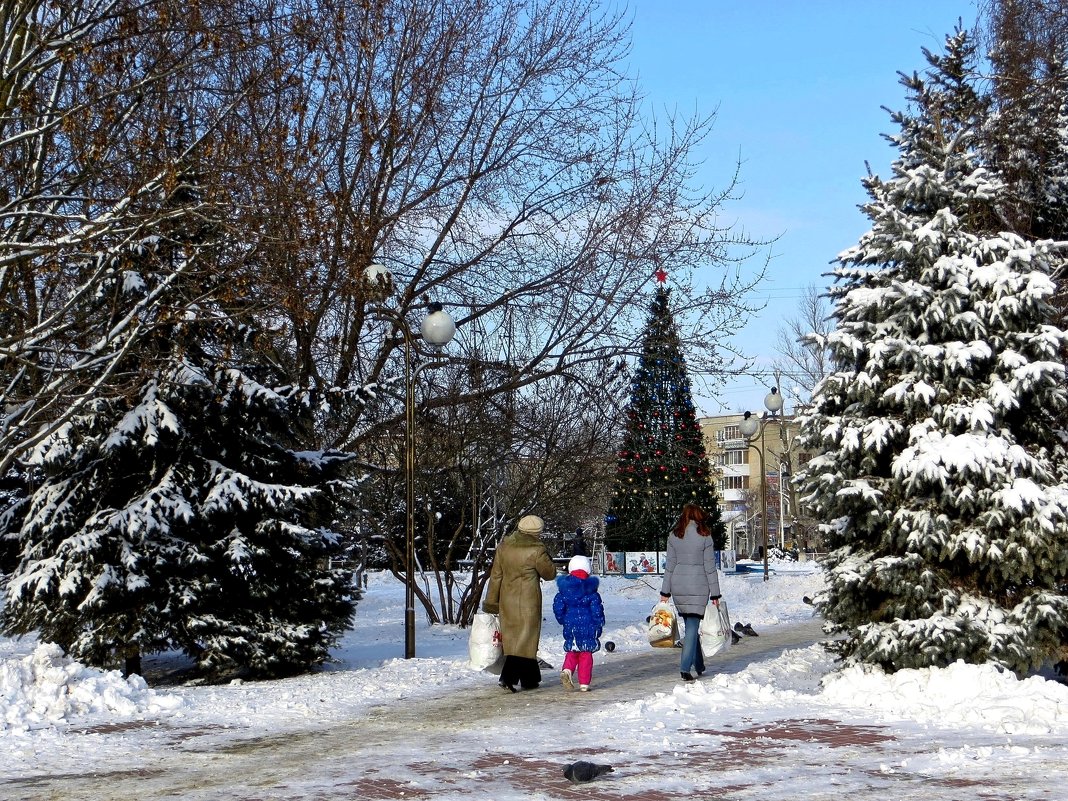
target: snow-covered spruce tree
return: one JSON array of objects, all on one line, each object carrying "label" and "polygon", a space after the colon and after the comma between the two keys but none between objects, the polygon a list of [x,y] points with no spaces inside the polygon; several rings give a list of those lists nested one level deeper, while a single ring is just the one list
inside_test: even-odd
[{"label": "snow-covered spruce tree", "polygon": [[320,664],[351,620],[355,600],[349,571],[331,564],[344,548],[333,529],[335,489],[342,489],[345,454],[304,451],[316,414],[309,393],[285,384],[260,341],[240,292],[241,276],[225,271],[227,251],[213,227],[182,219],[177,210],[196,202],[196,188],[181,182],[165,199],[177,227],[132,248],[114,268],[116,291],[100,295],[119,312],[175,271],[156,269],[195,250],[216,249],[217,270],[186,272],[171,294],[178,306],[161,308],[148,335],[97,391],[98,397],[35,447],[27,461],[36,481],[27,497],[9,507],[0,519],[0,533],[17,543],[20,560],[9,578],[1,625],[8,634],[35,632],[84,662],[104,668],[125,661],[128,672],[139,670],[139,655],[176,647],[190,654],[205,677],[286,675]]},{"label": "snow-covered spruce tree", "polygon": [[626,410],[626,428],[618,455],[616,480],[606,519],[606,543],[611,550],[665,550],[668,536],[685,503],[696,503],[706,512],[709,526],[718,548],[725,547],[725,530],[721,521],[717,495],[710,479],[710,469],[702,433],[692,399],[690,383],[676,325],[669,308],[669,291],[663,286],[664,272],[658,271],[658,283],[643,336],[642,353],[632,384],[631,398]]},{"label": "snow-covered spruce tree", "polygon": [[332,530],[328,482],[343,460],[338,454],[300,452],[290,447],[291,433],[311,414],[306,395],[290,388],[268,388],[237,368],[203,367],[181,359],[149,381],[135,401],[99,400],[35,450],[35,461],[44,478],[30,497],[24,520],[14,536],[21,546],[21,561],[9,580],[3,628],[12,635],[34,631],[86,663],[109,668],[125,657],[172,648],[185,650],[209,679],[235,675],[275,676],[289,674],[322,663],[341,632],[349,625],[354,607],[350,571],[329,565],[343,548]]},{"label": "snow-covered spruce tree", "polygon": [[[309,393],[293,387],[260,385],[245,371],[217,368],[212,378],[212,408],[203,427],[188,423],[188,433],[198,441],[212,440],[195,459],[201,491],[195,521],[200,536],[194,540],[212,570],[195,572],[193,580],[177,588],[184,598],[191,590],[196,598],[180,617],[183,646],[210,676],[224,676],[238,671],[261,676],[285,675],[324,663],[340,635],[350,627],[356,599],[351,571],[331,560],[344,555],[344,544],[332,526],[335,515],[334,494],[347,483],[340,472],[351,456],[342,453],[300,450],[300,432],[310,431],[313,409]],[[204,414],[191,406],[190,415]]]},{"label": "snow-covered spruce tree", "polygon": [[804,447],[818,453],[799,477],[808,504],[825,526],[831,550],[825,562],[828,585],[817,604],[832,628],[848,635],[837,644],[847,664],[865,662],[890,670],[946,665],[960,659],[974,663],[992,662],[1021,673],[1051,657],[1063,641],[1068,618],[1068,497],[1063,440],[1055,428],[1066,409],[1064,354],[1068,336],[1050,323],[1051,273],[1063,266],[1063,251],[1048,241],[1030,241],[1002,230],[1003,183],[985,165],[979,137],[987,107],[971,78],[974,50],[966,34],[948,36],[944,55],[926,54],[930,65],[924,76],[903,77],[914,111],[892,115],[901,132],[888,138],[899,150],[889,181],[870,176],[865,183],[871,200],[863,207],[873,226],[854,247],[839,256],[833,291],[835,328],[825,339],[837,369],[818,386],[810,413],[802,418]]}]

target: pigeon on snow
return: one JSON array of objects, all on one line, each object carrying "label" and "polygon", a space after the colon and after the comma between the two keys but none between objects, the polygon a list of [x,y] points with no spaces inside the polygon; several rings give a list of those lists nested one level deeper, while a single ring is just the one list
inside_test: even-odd
[{"label": "pigeon on snow", "polygon": [[571,783],[576,784],[588,782],[593,780],[602,775],[613,771],[612,767],[608,765],[602,765],[580,760],[566,766],[563,771],[564,775]]}]

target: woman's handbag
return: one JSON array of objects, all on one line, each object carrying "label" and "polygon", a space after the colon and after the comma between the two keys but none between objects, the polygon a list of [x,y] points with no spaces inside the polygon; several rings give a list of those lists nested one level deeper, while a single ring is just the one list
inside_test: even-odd
[{"label": "woman's handbag", "polygon": [[498,615],[484,612],[477,612],[474,617],[469,636],[469,661],[472,667],[477,670],[485,670],[492,669],[503,657],[503,649]]},{"label": "woman's handbag", "polygon": [[699,629],[699,638],[703,654],[707,658],[727,650],[732,643],[731,626],[726,601],[721,598],[718,602],[708,601]]},{"label": "woman's handbag", "polygon": [[660,600],[654,607],[647,621],[647,634],[650,645],[654,647],[673,647],[679,638],[678,620],[676,611],[672,603]]}]

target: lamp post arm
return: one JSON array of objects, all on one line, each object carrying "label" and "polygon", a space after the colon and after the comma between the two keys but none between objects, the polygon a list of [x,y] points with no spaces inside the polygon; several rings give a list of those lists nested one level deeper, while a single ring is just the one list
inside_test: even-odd
[{"label": "lamp post arm", "polygon": [[413,384],[418,376],[424,369],[440,367],[448,365],[452,363],[449,359],[440,359],[432,361],[423,362],[414,366],[411,372],[412,373],[411,377]]},{"label": "lamp post arm", "polygon": [[[401,333],[405,348],[404,354],[406,365],[410,364],[413,355],[421,356],[436,355],[440,350],[441,346],[432,345],[430,352],[418,346],[423,337],[418,333],[413,331],[407,320],[399,311],[386,307],[377,306],[372,308],[372,317],[384,320],[392,324],[393,328]],[[451,362],[448,360],[437,360],[419,364],[412,368],[411,378],[414,381],[419,372],[426,368],[431,367],[443,366]]]},{"label": "lamp post arm", "polygon": [[412,348],[413,333],[405,317],[397,310],[384,306],[373,306],[370,310],[370,317],[386,321],[392,324],[395,330],[399,331],[402,335],[406,344]]}]

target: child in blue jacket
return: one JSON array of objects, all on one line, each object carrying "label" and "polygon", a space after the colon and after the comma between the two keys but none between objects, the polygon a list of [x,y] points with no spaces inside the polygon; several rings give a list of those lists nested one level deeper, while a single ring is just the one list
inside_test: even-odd
[{"label": "child in blue jacket", "polygon": [[576,555],[569,561],[567,574],[556,578],[558,591],[554,599],[553,608],[556,619],[563,627],[564,646],[566,653],[561,674],[561,683],[569,690],[575,689],[575,681],[577,676],[579,691],[588,691],[592,679],[593,653],[600,649],[600,638],[605,621],[603,603],[598,591],[599,580],[590,574],[592,567],[590,559],[583,555]]}]

